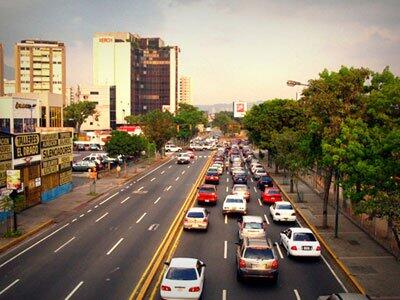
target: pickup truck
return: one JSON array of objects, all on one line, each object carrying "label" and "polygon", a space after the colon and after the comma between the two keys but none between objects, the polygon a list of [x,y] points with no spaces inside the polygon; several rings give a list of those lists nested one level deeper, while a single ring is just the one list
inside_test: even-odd
[{"label": "pickup truck", "polygon": [[171,144],[168,144],[167,146],[166,144],[164,148],[166,152],[181,152],[182,150],[182,148]]}]

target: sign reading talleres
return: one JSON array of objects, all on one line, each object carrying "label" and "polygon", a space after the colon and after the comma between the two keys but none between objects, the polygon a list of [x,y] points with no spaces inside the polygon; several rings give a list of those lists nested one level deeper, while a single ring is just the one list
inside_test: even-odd
[{"label": "sign reading talleres", "polygon": [[28,134],[20,134],[15,136],[14,139],[14,159],[17,159],[30,156],[39,155],[40,153],[40,135],[37,133],[30,133]]},{"label": "sign reading talleres", "polygon": [[42,165],[41,172],[43,176],[65,170],[71,169],[72,153],[73,153],[72,142],[72,132],[54,132],[50,133],[41,133],[41,145]]}]

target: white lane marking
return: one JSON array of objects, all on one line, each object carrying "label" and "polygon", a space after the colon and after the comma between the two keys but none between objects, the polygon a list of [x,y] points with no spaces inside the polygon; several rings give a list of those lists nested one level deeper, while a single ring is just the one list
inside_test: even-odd
[{"label": "white lane marking", "polygon": [[181,172],[181,175],[184,175],[186,171],[185,170]]},{"label": "white lane marking", "polygon": [[280,258],[283,259],[284,258],[281,250],[279,244],[275,242],[276,247],[278,251]]},{"label": "white lane marking", "polygon": [[95,220],[95,224],[96,223],[102,219],[109,214],[107,211],[106,213],[102,215],[102,216]]},{"label": "white lane marking", "polygon": [[222,300],[226,300],[227,298],[227,290],[223,290],[222,293]]},{"label": "white lane marking", "polygon": [[72,223],[78,220],[76,218],[72,220]]},{"label": "white lane marking", "polygon": [[115,193],[98,204],[101,205],[103,204],[118,194],[120,193],[118,192]]},{"label": "white lane marking", "polygon": [[229,171],[227,171],[226,174],[229,175]]},{"label": "white lane marking", "polygon": [[143,186],[138,189],[137,188],[137,192],[141,191],[144,187]]},{"label": "white lane marking", "polygon": [[226,214],[225,215],[225,220],[224,221],[226,225],[228,222],[228,218]]},{"label": "white lane marking", "polygon": [[254,182],[253,178],[250,178],[251,182]]},{"label": "white lane marking", "polygon": [[256,187],[253,187],[255,192],[257,192],[257,191]]},{"label": "white lane marking", "polygon": [[339,278],[330,265],[326,260],[324,256],[322,254],[321,256],[323,260],[327,266],[338,282],[346,293],[348,293],[348,291],[346,287],[345,287],[343,283]]},{"label": "white lane marking", "polygon": [[229,178],[227,178],[227,182],[229,182]]},{"label": "white lane marking", "polygon": [[125,238],[120,238],[120,239],[106,254],[106,255],[110,255],[115,249],[124,239]]},{"label": "white lane marking", "polygon": [[65,246],[75,239],[77,237],[72,237],[72,238],[63,244],[58,248],[55,250],[54,249],[54,253],[56,253]]},{"label": "white lane marking", "polygon": [[266,214],[264,214],[264,217],[267,224],[269,225],[270,223],[268,219]]},{"label": "white lane marking", "polygon": [[150,180],[151,182],[155,180],[156,178],[155,177]]},{"label": "white lane marking", "polygon": [[301,300],[301,298],[297,289],[294,289],[294,293],[296,297],[297,300]]},{"label": "white lane marking", "polygon": [[180,177],[179,176],[174,180],[177,181],[178,181]]},{"label": "white lane marking", "polygon": [[189,166],[186,167],[189,168],[190,168],[190,164]]},{"label": "white lane marking", "polygon": [[158,202],[161,198],[162,197],[158,197],[154,202],[154,204],[157,204]]},{"label": "white lane marking", "polygon": [[227,259],[227,241],[224,241],[224,259]]},{"label": "white lane marking", "polygon": [[227,193],[229,189],[227,185],[226,190]]},{"label": "white lane marking", "polygon": [[151,174],[162,167],[166,164],[170,162],[173,159],[169,159],[169,160],[165,162],[156,168],[150,171],[135,181],[132,183],[136,183],[136,182],[141,180],[142,179]]},{"label": "white lane marking", "polygon": [[86,212],[89,213],[93,210],[90,209]]},{"label": "white lane marking", "polygon": [[300,226],[298,227],[303,227],[301,223],[296,219],[296,223]]},{"label": "white lane marking", "polygon": [[169,191],[172,187],[173,186],[169,186],[166,190],[167,191]]},{"label": "white lane marking", "polygon": [[262,204],[259,198],[257,199],[260,206],[262,206]]},{"label": "white lane marking", "polygon": [[123,189],[119,190],[122,192],[125,190]]},{"label": "white lane marking", "polygon": [[80,287],[84,282],[82,280],[67,296],[65,299],[65,300],[69,300],[73,295]]},{"label": "white lane marking", "polygon": [[145,213],[136,221],[136,225],[137,224],[145,217],[147,213]]},{"label": "white lane marking", "polygon": [[172,168],[172,166],[171,164],[168,168],[168,169]]},{"label": "white lane marking", "polygon": [[20,279],[16,279],[16,280],[12,282],[12,283],[2,290],[0,291],[0,295],[1,295],[7,291],[9,289],[20,281]]},{"label": "white lane marking", "polygon": [[160,173],[163,174],[165,173],[165,170],[164,170]]},{"label": "white lane marking", "polygon": [[93,208],[98,208],[98,205],[97,205]]},{"label": "white lane marking", "polygon": [[122,204],[127,201],[130,197],[129,196],[127,197],[123,200],[120,202]]},{"label": "white lane marking", "polygon": [[129,186],[132,186],[134,184],[132,183],[131,182]]},{"label": "white lane marking", "polygon": [[79,217],[81,218],[85,216],[85,214],[81,214]]}]

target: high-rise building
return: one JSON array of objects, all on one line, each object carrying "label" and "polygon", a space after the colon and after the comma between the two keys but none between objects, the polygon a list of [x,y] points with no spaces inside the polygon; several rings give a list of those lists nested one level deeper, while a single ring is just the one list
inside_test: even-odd
[{"label": "high-rise building", "polygon": [[4,95],[4,57],[3,50],[3,46],[0,42],[0,96]]},{"label": "high-rise building", "polygon": [[142,114],[154,109],[165,110],[170,110],[173,114],[176,110],[178,99],[178,58],[179,48],[175,46],[165,46],[164,42],[159,38],[142,38],[135,34],[119,32],[112,33],[96,33],[93,39],[93,80],[95,85],[116,85],[116,120],[117,124],[124,124],[126,116],[137,114]]},{"label": "high-rise building", "polygon": [[180,76],[179,87],[179,97],[180,103],[192,104],[191,87],[191,79],[190,77],[182,76],[181,78]]},{"label": "high-rise building", "polygon": [[66,63],[65,44],[57,41],[35,40],[23,40],[15,45],[15,88],[17,93],[32,93],[49,92],[62,95],[65,105],[66,97]]}]

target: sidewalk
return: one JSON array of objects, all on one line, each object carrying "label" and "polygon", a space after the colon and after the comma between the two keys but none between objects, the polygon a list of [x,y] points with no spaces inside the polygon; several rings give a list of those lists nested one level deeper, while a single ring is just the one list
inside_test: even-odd
[{"label": "sidewalk", "polygon": [[[96,183],[96,195],[89,195],[91,183],[87,183],[74,187],[72,191],[48,203],[40,204],[25,210],[18,214],[18,229],[22,232],[22,236],[17,238],[0,238],[0,253],[5,251],[32,235],[53,223],[57,223],[74,214],[88,203],[105,194],[114,188],[122,185],[127,181],[139,174],[143,173],[152,166],[158,165],[166,161],[169,157],[165,157],[161,159],[156,159],[152,161],[143,160],[127,168],[126,175],[122,166],[120,178],[117,178],[115,169],[108,173],[102,173]],[[81,174],[80,176],[85,176]]]},{"label": "sidewalk", "polygon": [[289,193],[290,187],[283,174],[275,174],[273,168],[267,168],[273,178],[282,192],[288,196],[308,222],[316,228],[322,238],[335,255],[337,260],[341,262],[364,289],[367,294],[375,299],[400,299],[400,286],[398,282],[400,278],[400,263],[392,255],[376,242],[367,234],[342,214],[339,215],[339,237],[335,239],[334,234],[335,209],[331,206],[328,207],[328,229],[321,229],[322,219],[322,200],[317,193],[303,182],[299,181],[298,187],[300,192],[304,193],[304,202],[298,202],[296,193]]}]

